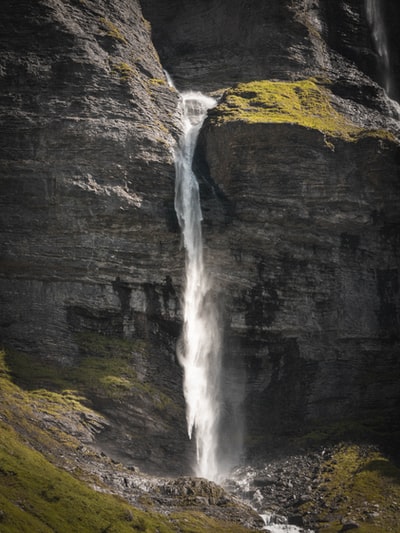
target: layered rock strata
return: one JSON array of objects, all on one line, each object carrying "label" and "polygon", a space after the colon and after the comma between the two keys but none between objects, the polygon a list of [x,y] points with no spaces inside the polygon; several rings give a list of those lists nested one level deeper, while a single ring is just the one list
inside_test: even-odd
[{"label": "layered rock strata", "polygon": [[[223,394],[227,444],[222,443],[223,454],[240,449],[244,433],[246,450],[263,452],[268,443],[326,426],[329,438],[339,430],[385,433],[387,425],[397,423],[400,399],[398,390],[399,234],[398,128],[396,105],[385,96],[363,1],[321,2],[295,1],[235,2],[141,2],[146,21],[137,2],[108,2],[43,0],[33,4],[6,2],[1,18],[0,103],[3,124],[1,146],[1,334],[3,342],[55,362],[62,368],[84,368],[89,358],[111,360],[122,353],[136,374],[117,376],[119,386],[133,386],[121,401],[95,391],[89,400],[106,414],[111,425],[97,436],[98,445],[115,456],[157,470],[188,471],[191,451],[186,439],[180,369],[173,356],[181,325],[180,300],[184,261],[174,209],[173,147],[179,134],[178,95],[168,85],[152,40],[179,88],[193,88],[221,94],[236,83],[262,80],[263,90],[246,85],[227,92],[202,132],[196,165],[201,181],[207,263],[216,280],[216,292],[225,316],[225,378]],[[267,78],[299,83],[280,91],[278,102],[270,99],[275,93]],[[168,396],[167,415],[150,400],[155,389]],[[399,61],[392,23],[388,25],[394,70]],[[397,21],[397,8],[389,7],[384,20]],[[122,352],[115,338],[132,342]]]},{"label": "layered rock strata", "polygon": [[[78,335],[88,333],[148,341],[149,357],[140,360],[131,352],[138,375],[167,392],[182,411],[174,427],[168,427],[147,409],[140,415],[135,407],[113,406],[107,410],[115,425],[116,451],[143,460],[154,454],[151,441],[170,435],[172,441],[184,442],[184,420],[179,367],[174,361],[179,295],[172,280],[181,277],[182,259],[175,223],[173,146],[179,133],[176,110],[178,99],[177,92],[169,87],[151,40],[149,25],[143,17],[138,2],[106,2],[45,0],[34,4],[28,1],[7,2],[2,11],[0,76],[2,131],[0,152],[1,178],[1,338],[7,344],[68,365],[76,365],[87,353]],[[146,453],[136,451],[130,440],[138,428],[146,427],[149,438]],[[180,466],[180,445],[176,444]],[[154,461],[165,464],[164,458]]]},{"label": "layered rock strata", "polygon": [[[399,374],[398,352],[399,266],[398,104],[387,97],[382,87],[382,67],[364,2],[261,2],[251,11],[245,1],[184,4],[177,0],[168,7],[143,0],[143,11],[152,23],[154,40],[164,63],[182,88],[193,87],[218,93],[238,82],[261,81],[263,89],[245,83],[223,94],[222,101],[203,128],[195,167],[201,179],[209,267],[216,277],[216,296],[226,307],[225,405],[227,423],[236,438],[237,418],[231,414],[243,412],[247,448],[265,450],[265,443],[278,437],[298,434],[319,426],[329,438],[381,433],[396,423],[399,406],[398,386]],[[398,9],[384,4],[382,12],[391,49],[392,66],[398,63],[398,47],[393,38]],[[284,88],[279,96],[266,79],[278,79],[299,84],[292,93]],[[322,87],[327,97],[325,108],[315,104]],[[318,81],[308,93],[301,84]]]},{"label": "layered rock strata", "polygon": [[[289,84],[241,84],[214,113],[202,135],[198,158],[208,162],[206,181],[209,187],[215,181],[214,196],[210,193],[205,204],[208,208],[207,240],[211,264],[227,302],[227,338],[231,339],[228,357],[238,361],[238,373],[247,375],[244,397],[248,444],[282,435],[301,433],[314,425],[325,426],[339,421],[357,426],[357,421],[385,432],[385,423],[393,429],[399,404],[398,318],[399,290],[398,250],[400,189],[398,179],[399,145],[395,138],[384,131],[366,130],[342,121],[331,107],[322,115],[317,108],[318,85],[309,85],[314,97],[313,127],[307,121],[312,94],[305,99],[299,122],[295,114],[286,115],[286,107],[274,91]],[[307,83],[291,84],[301,100]],[[263,101],[261,88],[266,90],[267,98]],[[289,105],[297,107],[293,95]]]}]

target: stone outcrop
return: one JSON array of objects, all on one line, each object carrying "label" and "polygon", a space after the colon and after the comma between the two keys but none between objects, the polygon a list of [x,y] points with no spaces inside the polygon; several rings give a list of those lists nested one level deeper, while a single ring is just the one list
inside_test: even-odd
[{"label": "stone outcrop", "polygon": [[[221,95],[238,82],[278,79],[290,82],[313,78],[329,93],[328,115],[339,114],[360,132],[346,135],[296,120],[252,120],[229,113],[240,107],[226,93],[202,131],[196,163],[201,182],[207,262],[216,280],[216,294],[225,310],[224,406],[227,443],[221,445],[224,454],[241,447],[244,427],[246,450],[263,452],[265,445],[322,426],[331,427],[344,419],[353,425],[369,420],[374,431],[399,419],[398,315],[399,309],[399,161],[397,107],[382,91],[380,69],[362,1],[268,1],[218,0],[214,2],[148,1],[43,0],[36,2],[6,2],[1,16],[0,105],[3,126],[0,150],[1,179],[1,337],[6,344],[65,366],[79,366],[86,357],[112,357],[113,351],[87,344],[87,335],[146,343],[146,356],[133,343],[129,361],[137,373],[138,385],[123,401],[109,400],[98,392],[88,399],[107,416],[109,426],[97,436],[98,445],[115,457],[156,470],[187,471],[192,451],[186,440],[180,370],[174,355],[181,324],[180,301],[184,260],[174,208],[173,146],[179,134],[178,93],[169,86],[160,63],[172,74],[179,88],[195,88]],[[387,7],[393,73],[399,61],[394,31],[398,8]],[[163,414],[154,408],[149,391],[159,388],[178,408]],[[254,103],[253,110],[268,109],[268,103]],[[138,402],[138,391],[148,390]],[[252,101],[251,91],[242,98]]]},{"label": "stone outcrop", "polygon": [[231,122],[213,125],[212,120],[203,134],[203,149],[213,178],[223,199],[216,218],[209,214],[216,212],[218,201],[210,200],[207,240],[210,260],[227,300],[227,337],[232,340],[228,356],[239,361],[239,374],[246,368],[245,407],[248,437],[267,438],[304,431],[308,422],[323,426],[338,420],[357,419],[380,425],[382,412],[391,413],[384,423],[394,424],[399,400],[397,389],[400,369],[398,358],[398,208],[400,197],[398,174],[399,148],[397,143],[370,136],[353,142],[335,139],[329,145],[320,131],[289,124]]}]

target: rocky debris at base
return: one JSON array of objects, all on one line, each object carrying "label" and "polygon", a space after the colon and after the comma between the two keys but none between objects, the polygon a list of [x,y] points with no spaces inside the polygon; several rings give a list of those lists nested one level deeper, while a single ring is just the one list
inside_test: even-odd
[{"label": "rocky debris at base", "polygon": [[87,482],[96,490],[120,496],[134,506],[143,510],[149,509],[153,511],[167,514],[185,511],[197,511],[222,521],[228,521],[237,523],[254,530],[260,530],[263,526],[263,520],[252,506],[241,500],[240,496],[230,493],[224,488],[206,479],[190,477],[168,478],[152,476],[142,472],[134,466],[129,467],[111,459],[103,453],[94,451],[90,446],[81,445],[76,449],[74,454],[63,455],[64,467],[73,473],[79,471],[79,477]]},{"label": "rocky debris at base", "polygon": [[[320,489],[322,471],[324,463],[331,458],[334,448],[324,448],[317,451],[306,453],[273,458],[264,463],[253,466],[245,466],[237,468],[233,473],[232,479],[228,480],[226,484],[227,490],[249,502],[260,514],[266,514],[272,517],[275,523],[279,523],[280,519],[287,520],[288,524],[303,528],[307,531],[314,526],[317,510],[324,505],[323,494]],[[308,502],[312,503],[313,513],[305,514],[298,507]],[[330,511],[333,516],[336,510],[332,508]]]}]

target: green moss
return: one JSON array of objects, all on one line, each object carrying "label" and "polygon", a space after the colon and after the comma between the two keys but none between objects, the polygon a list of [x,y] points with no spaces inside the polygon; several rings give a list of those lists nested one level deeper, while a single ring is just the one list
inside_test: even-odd
[{"label": "green moss", "polygon": [[162,516],[156,513],[142,511],[133,507],[119,498],[91,489],[68,473],[52,465],[43,455],[32,449],[7,425],[0,421],[0,508],[2,512],[0,516],[0,530],[6,533],[51,533],[55,531],[80,533],[97,532],[122,533],[128,532],[167,533],[179,532],[184,533],[208,532],[243,533],[248,529],[237,525],[218,521],[199,513],[176,513],[170,517]]},{"label": "green moss", "polygon": [[225,533],[243,533],[249,530],[238,524],[230,522],[225,523],[209,517],[200,512],[190,512],[173,513],[170,517],[178,526],[179,523],[179,532],[186,533],[202,533],[206,532]]},{"label": "green moss", "polygon": [[105,30],[105,34],[109,37],[125,44],[127,43],[126,39],[121,32],[117,26],[105,17],[101,17],[99,20],[101,24]]},{"label": "green moss", "polygon": [[[65,451],[66,448],[75,449],[79,444],[78,440],[67,434],[63,434],[57,426],[51,423],[59,420],[66,419],[76,416],[77,420],[91,411],[81,403],[82,398],[69,389],[59,393],[42,388],[31,391],[27,391],[21,388],[12,381],[13,374],[10,370],[6,362],[7,357],[4,351],[0,351],[0,418],[23,434],[30,442],[34,442],[36,446],[50,455],[56,456],[61,448]],[[42,425],[44,414],[49,423],[49,431]]]},{"label": "green moss", "polygon": [[169,533],[175,532],[186,533],[206,532],[225,533],[243,533],[248,530],[242,526],[223,522],[208,517],[200,513],[177,513],[170,517],[162,516],[154,512],[145,512],[135,508],[119,498],[91,489],[68,473],[54,466],[41,454],[29,447],[10,426],[0,421],[0,508],[2,512],[0,516],[0,530],[6,533],[51,533],[55,531],[63,532],[86,533],[92,531],[122,533],[126,532]]},{"label": "green moss", "polygon": [[148,352],[149,348],[147,341],[137,338],[139,339],[130,340],[106,336],[91,332],[78,333],[75,338],[79,347],[84,353],[104,357],[109,357],[114,355],[117,353],[122,357],[128,359],[132,356],[132,353],[139,354],[145,357]]},{"label": "green moss", "polygon": [[9,503],[2,521],[3,531],[37,531],[50,532],[55,530],[62,531],[76,531],[103,530],[114,523],[122,531],[132,531],[127,522],[121,519],[124,514],[127,516],[128,507],[118,501],[92,491],[66,473],[54,467],[40,454],[22,443],[15,432],[4,424],[0,424],[0,452],[1,464],[0,475],[1,479],[0,488],[1,499]]},{"label": "green moss", "polygon": [[135,69],[132,66],[125,62],[120,62],[122,63],[117,63],[112,65],[112,71],[119,76],[121,80],[126,81],[133,77],[135,73]]},{"label": "green moss", "polygon": [[[341,531],[343,519],[355,521],[361,526],[356,530],[362,533],[376,533],[387,532],[400,533],[400,528],[398,518],[400,510],[400,470],[376,450],[361,448],[355,445],[341,445],[336,451],[328,462],[324,465],[322,483],[320,488],[323,492],[325,507],[331,515],[334,508],[337,520],[326,525],[326,517],[320,512],[320,527],[319,531],[329,533]],[[303,511],[309,510],[307,503],[303,507]]]},{"label": "green moss", "polygon": [[393,138],[387,131],[367,131],[354,124],[334,107],[332,103],[332,94],[327,87],[313,79],[308,79],[292,82],[280,82],[265,80],[238,84],[237,87],[229,89],[225,94],[222,102],[212,114],[214,122],[221,123],[229,121],[242,121],[250,123],[278,123],[295,124],[307,128],[316,129],[328,137],[344,139],[348,141],[353,141],[366,135]]},{"label": "green moss", "polygon": [[153,86],[164,85],[166,84],[166,81],[163,79],[157,78],[150,78],[149,80],[150,84],[155,85]]},{"label": "green moss", "polygon": [[72,366],[63,365],[52,360],[45,360],[15,351],[7,351],[7,365],[12,369],[12,373],[17,382],[22,386],[29,389],[40,389],[60,393],[65,401],[79,400],[79,402],[92,398],[106,398],[112,400],[146,401],[160,411],[176,413],[176,406],[172,399],[153,384],[138,377],[136,369],[136,359],[147,359],[148,347],[146,341],[139,339],[132,341],[105,336],[93,333],[83,333],[75,336],[82,355]]}]

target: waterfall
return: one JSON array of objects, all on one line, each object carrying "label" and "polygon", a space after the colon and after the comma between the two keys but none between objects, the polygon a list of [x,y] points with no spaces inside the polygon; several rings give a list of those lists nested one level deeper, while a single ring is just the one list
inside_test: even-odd
[{"label": "waterfall", "polygon": [[391,86],[391,70],[389,48],[385,25],[382,10],[382,0],[365,0],[367,20],[371,28],[373,40],[382,65],[383,73],[383,85],[387,94],[390,95],[392,87]]},{"label": "waterfall", "polygon": [[183,133],[175,157],[176,176],[175,193],[175,208],[182,233],[186,256],[186,277],[183,301],[183,315],[184,323],[180,348],[178,352],[178,359],[184,371],[183,388],[186,405],[186,413],[189,438],[195,437],[197,458],[196,475],[212,480],[217,480],[219,476],[218,459],[217,461],[220,393],[221,343],[218,313],[211,294],[211,281],[204,264],[201,223],[202,217],[198,183],[192,169],[192,162],[198,134],[209,109],[217,105],[215,100],[197,92],[186,92],[181,94],[183,110]]}]

